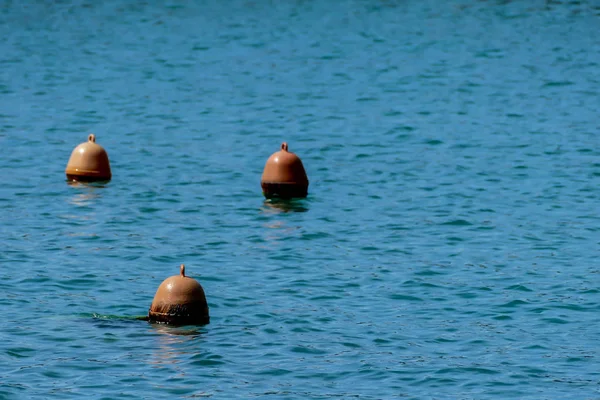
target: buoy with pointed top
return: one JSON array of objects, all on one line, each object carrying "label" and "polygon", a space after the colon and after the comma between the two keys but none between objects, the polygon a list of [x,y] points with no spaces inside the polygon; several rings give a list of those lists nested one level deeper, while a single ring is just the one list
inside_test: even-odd
[{"label": "buoy with pointed top", "polygon": [[261,185],[263,193],[266,198],[272,198],[277,197],[286,199],[293,198],[302,198],[307,196],[309,182],[304,167],[300,158],[295,154],[288,151],[288,145],[285,141],[281,146],[281,150],[271,155],[265,165],[261,180]]},{"label": "buoy with pointed top", "polygon": [[181,263],[180,270],[180,275],[171,276],[163,281],[159,287],[156,293],[150,308],[148,318],[152,322],[156,322],[177,325],[203,325],[209,323],[209,310],[203,288],[195,279],[185,276],[185,266]]},{"label": "buoy with pointed top", "polygon": [[71,180],[88,182],[97,181],[106,181],[110,180],[112,176],[108,156],[106,151],[103,147],[96,143],[96,139],[94,134],[90,134],[87,142],[82,143],[74,149],[69,160],[65,171],[67,179]]}]

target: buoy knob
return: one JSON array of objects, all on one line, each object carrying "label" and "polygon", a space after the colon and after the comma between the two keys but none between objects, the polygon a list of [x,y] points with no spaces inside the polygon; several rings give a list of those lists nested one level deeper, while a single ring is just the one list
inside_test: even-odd
[{"label": "buoy knob", "polygon": [[96,135],[90,134],[87,142],[82,143],[75,148],[72,153],[69,160],[65,171],[67,179],[79,181],[106,181],[110,180],[112,176],[111,171],[110,164],[106,150],[101,146],[96,143]]},{"label": "buoy knob", "polygon": [[199,282],[192,278],[185,276],[185,265],[181,263],[179,275],[169,277],[163,281],[157,290],[154,298],[149,310],[148,319],[152,322],[163,323],[177,325],[202,325],[210,323],[209,310],[204,291]]},{"label": "buoy knob", "polygon": [[271,155],[267,161],[264,168],[261,180],[261,186],[265,197],[270,198],[299,198],[306,197],[309,183],[302,161],[297,155],[289,151],[287,142],[281,143],[281,150]]}]

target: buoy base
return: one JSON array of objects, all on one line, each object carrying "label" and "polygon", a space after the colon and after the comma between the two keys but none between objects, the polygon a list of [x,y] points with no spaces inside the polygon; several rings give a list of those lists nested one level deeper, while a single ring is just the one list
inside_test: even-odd
[{"label": "buoy base", "polygon": [[280,198],[284,199],[299,198],[303,198],[307,197],[308,189],[308,184],[286,183],[273,183],[261,182],[263,194],[266,198]]},{"label": "buoy base", "polygon": [[70,174],[66,174],[67,180],[71,181],[86,182],[107,182],[111,180],[111,177],[101,176],[76,175]]},{"label": "buoy base", "polygon": [[152,322],[174,325],[204,325],[209,324],[210,320],[207,304],[191,303],[193,304],[175,305],[167,305],[161,306],[159,305],[155,311],[150,310],[148,316],[149,321]]}]

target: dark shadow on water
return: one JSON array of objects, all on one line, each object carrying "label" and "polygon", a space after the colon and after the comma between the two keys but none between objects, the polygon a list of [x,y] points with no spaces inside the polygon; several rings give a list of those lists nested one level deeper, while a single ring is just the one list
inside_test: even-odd
[{"label": "dark shadow on water", "polygon": [[95,325],[100,328],[107,328],[114,329],[125,328],[133,324],[137,324],[144,321],[147,325],[147,316],[127,316],[107,315],[103,315],[95,313],[84,313],[82,314],[78,314],[76,318],[82,318],[87,321]]},{"label": "dark shadow on water", "polygon": [[[107,315],[103,315],[92,312],[91,317],[95,320],[102,321],[148,321],[148,315],[138,316],[129,316]],[[83,314],[82,316],[86,317],[90,316],[89,314]]]},{"label": "dark shadow on water", "polygon": [[308,201],[305,199],[268,199],[263,202],[264,205],[263,210],[269,212],[281,213],[298,212],[305,212],[309,211],[308,205]]},{"label": "dark shadow on water", "polygon": [[[180,336],[196,336],[204,333],[204,326],[186,325],[188,326],[179,326],[160,323],[150,322],[147,315],[139,316],[129,316],[103,315],[93,313],[91,316],[93,321],[103,327],[114,325],[117,325],[136,322],[136,323],[143,322],[153,330],[159,333],[164,334]],[[84,317],[90,317],[90,314],[85,314]]]}]

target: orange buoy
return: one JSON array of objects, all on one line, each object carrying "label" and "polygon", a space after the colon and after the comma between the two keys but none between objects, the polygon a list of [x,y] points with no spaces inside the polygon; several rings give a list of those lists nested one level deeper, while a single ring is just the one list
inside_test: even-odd
[{"label": "orange buoy", "polygon": [[264,196],[267,198],[279,197],[280,198],[301,198],[307,196],[309,182],[301,159],[295,154],[288,151],[288,145],[284,142],[281,146],[281,150],[271,155],[265,165],[261,180],[261,185]]},{"label": "orange buoy", "polygon": [[150,308],[148,317],[150,321],[155,322],[177,325],[201,325],[208,324],[210,320],[209,315],[209,310],[203,288],[195,279],[185,276],[185,266],[181,263],[180,270],[180,275],[172,276],[164,280],[158,288]]},{"label": "orange buoy", "polygon": [[96,139],[94,134],[88,135],[88,142],[82,143],[74,149],[68,162],[65,172],[68,179],[78,181],[106,181],[110,180],[112,176],[108,156],[104,148],[95,142]]}]

